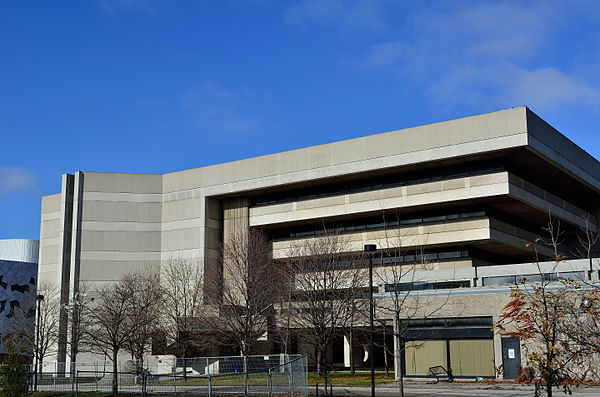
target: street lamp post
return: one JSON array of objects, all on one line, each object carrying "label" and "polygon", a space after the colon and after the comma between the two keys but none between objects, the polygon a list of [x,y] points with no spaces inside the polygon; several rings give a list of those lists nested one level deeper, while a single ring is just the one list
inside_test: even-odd
[{"label": "street lamp post", "polygon": [[375,244],[368,244],[364,246],[364,251],[368,253],[369,259],[369,299],[370,307],[369,305],[370,337],[370,360],[371,382],[371,397],[375,397],[375,389],[374,366],[374,344],[373,340],[374,334],[374,324],[373,326],[374,318],[373,295],[373,268],[372,257],[377,248]]},{"label": "street lamp post", "polygon": [[34,391],[37,391],[38,385],[38,375],[39,355],[39,351],[40,327],[41,303],[44,299],[44,295],[39,294],[36,296],[37,306],[37,313],[36,334],[36,338],[34,354],[35,354],[34,361]]}]

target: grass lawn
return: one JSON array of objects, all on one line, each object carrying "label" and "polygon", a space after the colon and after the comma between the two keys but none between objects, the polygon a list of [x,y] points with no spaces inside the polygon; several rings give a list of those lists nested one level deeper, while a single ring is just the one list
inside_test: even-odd
[{"label": "grass lawn", "polygon": [[[245,384],[245,378],[243,374],[227,374],[229,375],[213,376],[211,379],[212,386],[241,386]],[[189,376],[186,381],[182,377],[178,377],[176,381],[177,386],[208,386],[208,377],[197,377]],[[268,383],[268,375],[265,373],[248,374],[248,384],[251,386],[266,386]],[[284,373],[274,372],[272,375],[272,382],[275,384],[280,384],[288,381],[288,374]],[[150,381],[149,385],[169,386],[174,384],[173,379],[166,376],[156,381]]]},{"label": "grass lawn", "polygon": [[[353,375],[349,372],[330,372],[328,375],[328,385],[331,384],[335,386],[370,386],[370,373],[366,372],[357,372]],[[390,376],[386,377],[384,372],[375,372],[375,384],[381,384],[394,381],[394,376],[390,372]],[[317,383],[321,385],[324,384],[324,378],[319,376],[315,373],[308,373],[308,379],[309,385],[313,385]]]}]

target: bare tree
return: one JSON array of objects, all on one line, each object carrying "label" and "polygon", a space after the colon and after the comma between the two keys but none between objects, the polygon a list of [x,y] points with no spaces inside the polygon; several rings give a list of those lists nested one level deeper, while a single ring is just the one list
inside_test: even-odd
[{"label": "bare tree", "polygon": [[183,359],[183,368],[184,378],[187,378],[187,359],[191,350],[199,347],[200,341],[198,334],[200,319],[204,318],[203,296],[204,282],[202,268],[196,261],[185,259],[171,259],[162,265],[161,272],[161,283],[163,287],[164,307],[164,317],[163,330],[167,339]]},{"label": "bare tree", "polygon": [[[26,348],[25,350],[32,355],[39,364],[38,373],[41,373],[43,361],[49,351],[58,341],[58,327],[59,293],[57,289],[53,284],[47,283],[39,283],[36,294],[34,291],[28,292],[24,300],[18,308],[14,311],[13,326],[12,331]],[[37,295],[43,295],[44,299],[39,302],[39,313],[37,310]]]},{"label": "bare tree", "polygon": [[289,255],[293,274],[296,299],[295,305],[294,326],[299,329],[303,338],[315,347],[315,357],[320,375],[326,375],[327,367],[327,349],[335,337],[342,334],[355,314],[356,299],[364,294],[369,284],[365,282],[364,257],[352,252],[346,240],[338,234],[325,231],[319,237],[308,239],[293,246]]},{"label": "bare tree", "polygon": [[91,297],[85,285],[81,283],[68,304],[62,304],[67,313],[70,325],[70,333],[67,339],[67,344],[71,351],[71,361],[73,364],[77,362],[77,357],[80,352],[88,351],[90,347],[90,318],[84,314],[85,308],[91,303]]},{"label": "bare tree", "polygon": [[118,282],[96,288],[93,292],[93,296],[90,300],[90,305],[85,307],[84,314],[90,318],[92,325],[90,335],[90,340],[93,349],[112,359],[113,368],[112,395],[118,395],[118,353],[125,348],[133,332],[132,325],[128,318],[132,312],[133,290],[123,279]]},{"label": "bare tree", "polygon": [[293,306],[293,277],[288,265],[284,263],[277,263],[275,266],[275,276],[279,281],[279,288],[276,295],[276,307],[277,311],[276,322],[274,332],[284,354],[288,354],[291,346],[292,330],[292,321],[295,310]]},{"label": "bare tree", "polygon": [[[403,236],[399,228],[393,229],[385,228],[384,233],[384,238],[378,241],[379,249],[378,263],[374,267],[374,275],[378,283],[384,286],[387,299],[373,302],[375,309],[375,320],[382,326],[384,338],[383,348],[385,361],[387,361],[388,350],[386,340],[389,326],[387,322],[391,316],[394,324],[391,331],[391,336],[395,339],[394,350],[391,354],[395,361],[395,365],[398,370],[398,378],[399,396],[404,396],[404,389],[402,365],[402,356],[406,348],[409,320],[417,318],[424,318],[435,317],[449,304],[451,291],[444,295],[439,295],[435,301],[420,295],[416,290],[420,280],[416,278],[419,271],[433,270],[434,266],[424,248],[428,237],[426,231],[418,236]],[[399,224],[399,217],[397,214],[395,224]],[[384,213],[383,222],[387,225]],[[386,372],[388,365],[386,362]]]},{"label": "bare tree", "polygon": [[127,283],[131,291],[130,313],[127,320],[127,328],[131,329],[130,337],[127,339],[125,347],[132,355],[135,359],[138,370],[142,370],[145,353],[150,349],[151,341],[157,334],[159,330],[163,307],[163,290],[160,284],[160,279],[158,274],[134,273],[125,276],[122,281]]},{"label": "bare tree", "polygon": [[591,220],[589,213],[585,218],[584,224],[579,227],[579,231],[577,235],[578,245],[574,253],[576,257],[588,259],[589,263],[589,272],[588,276],[591,281],[593,270],[593,255],[598,253],[598,246],[600,242],[600,234],[597,230],[598,225],[595,232],[593,229],[595,225]]},{"label": "bare tree", "polygon": [[218,333],[220,341],[230,341],[238,346],[240,353],[245,356],[254,351],[257,341],[267,333],[273,312],[273,305],[276,299],[279,283],[273,277],[275,273],[272,258],[271,245],[262,231],[253,228],[239,230],[227,237],[221,248],[222,267],[223,271],[222,279],[212,278],[210,289],[221,294],[221,303],[219,307],[219,317],[212,320],[213,329]]}]

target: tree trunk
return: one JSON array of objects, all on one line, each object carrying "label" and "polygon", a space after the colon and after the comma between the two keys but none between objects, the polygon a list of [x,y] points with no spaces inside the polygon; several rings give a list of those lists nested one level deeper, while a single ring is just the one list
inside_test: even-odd
[{"label": "tree trunk", "polygon": [[383,330],[383,350],[384,358],[385,372],[385,376],[388,377],[389,375],[389,366],[387,349],[387,345],[386,340],[387,340],[386,335],[386,327],[384,323]]},{"label": "tree trunk", "polygon": [[354,375],[355,373],[355,364],[353,352],[353,327],[352,324],[350,328],[349,339],[349,348],[350,368],[351,374]]},{"label": "tree trunk", "polygon": [[184,383],[188,382],[187,381],[187,370],[186,361],[187,357],[186,350],[184,347],[183,352],[183,373]]},{"label": "tree trunk", "polygon": [[399,397],[404,397],[404,391],[403,374],[404,376],[402,365],[402,353],[404,346],[402,338],[400,334],[400,323],[399,314],[397,311],[395,314],[395,326],[396,328],[393,333],[396,340],[396,344],[394,352],[394,357],[396,361],[396,365],[399,369],[398,374],[398,379]]},{"label": "tree trunk", "polygon": [[112,388],[112,392],[113,396],[117,396],[118,394],[118,365],[117,361],[118,353],[118,349],[114,349],[113,352],[113,373]]}]

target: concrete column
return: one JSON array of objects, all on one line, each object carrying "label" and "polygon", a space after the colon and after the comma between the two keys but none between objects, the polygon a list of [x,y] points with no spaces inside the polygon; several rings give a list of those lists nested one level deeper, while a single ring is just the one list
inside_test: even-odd
[{"label": "concrete column", "polygon": [[[69,303],[69,284],[70,280],[72,219],[73,217],[73,201],[74,175],[64,174],[62,178],[60,217],[59,248],[59,254],[57,278],[57,285],[60,291],[61,306]],[[66,309],[61,309],[59,316],[59,331],[57,355],[57,362],[66,362],[67,350],[68,316]],[[64,368],[59,368],[59,370],[64,370]]]},{"label": "concrete column", "polygon": [[[247,236],[249,225],[249,200],[244,198],[236,198],[223,201],[223,246],[225,250],[230,245],[239,245]],[[223,261],[222,275],[223,287],[225,289],[237,288],[234,279],[236,271],[231,265],[227,263],[226,254],[222,253],[225,257]],[[239,240],[232,244],[229,242],[234,238]],[[240,297],[245,296],[240,291]],[[244,304],[241,300],[238,304]]]},{"label": "concrete column", "polygon": [[344,367],[349,368],[351,364],[351,360],[350,358],[353,351],[351,344],[350,346],[350,341],[348,336],[344,334],[344,351],[343,349],[344,355]]},{"label": "concrete column", "polygon": [[[83,195],[84,176],[83,172],[76,172],[73,184],[73,197],[71,231],[71,248],[69,272],[69,299],[73,299],[79,291],[80,263],[81,243],[81,219]],[[67,353],[69,363],[76,361],[76,357],[73,357],[73,351]],[[71,323],[67,326],[72,327]]]}]

